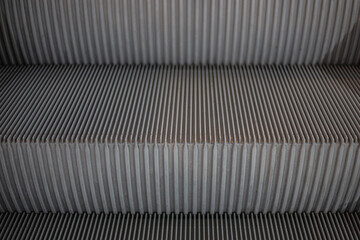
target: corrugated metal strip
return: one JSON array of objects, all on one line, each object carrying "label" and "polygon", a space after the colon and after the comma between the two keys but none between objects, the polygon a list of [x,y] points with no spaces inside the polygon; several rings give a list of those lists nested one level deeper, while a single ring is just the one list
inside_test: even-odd
[{"label": "corrugated metal strip", "polygon": [[9,211],[94,212],[147,212],[151,213],[226,212],[288,212],[351,211],[360,209],[360,147],[358,143],[348,144],[328,143],[318,144],[314,143],[274,144],[247,143],[243,144],[176,143],[172,144],[141,143],[137,144],[123,143],[2,143],[0,147],[1,172],[0,177],[1,188],[0,207]]},{"label": "corrugated metal strip", "polygon": [[5,213],[0,215],[0,239],[7,239],[132,239],[360,239],[360,213],[351,213],[289,214],[236,214],[210,215],[192,214],[186,215],[182,214],[176,215],[155,214],[151,215],[147,214],[142,215],[138,214],[121,214],[117,215],[111,214],[57,214],[49,213],[45,214]]},{"label": "corrugated metal strip", "polygon": [[360,135],[360,66],[170,66],[68,65],[53,65],[51,66],[0,66],[1,99],[0,110],[0,135],[2,142],[106,142],[110,142],[205,143],[223,142],[234,143],[311,143],[359,143]]},{"label": "corrugated metal strip", "polygon": [[160,0],[153,1],[137,0],[110,0],[106,1],[88,0],[66,1],[50,0],[1,0],[0,5],[0,62],[8,63],[121,63],[226,64],[231,63],[235,64],[312,63],[360,63],[360,2],[356,0],[339,0],[333,1],[315,0],[271,0],[214,0],[210,1]]}]

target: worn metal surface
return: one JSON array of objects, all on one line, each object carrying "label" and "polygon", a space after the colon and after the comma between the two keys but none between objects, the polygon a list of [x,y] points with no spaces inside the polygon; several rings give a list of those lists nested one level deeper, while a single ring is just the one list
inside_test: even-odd
[{"label": "worn metal surface", "polygon": [[210,1],[202,0],[158,0],[154,1],[136,0],[109,0],[105,1],[93,0],[25,0],[1,0],[0,5],[0,62],[6,63],[121,63],[226,64],[230,63],[243,64],[266,64],[281,63],[285,64],[322,63],[360,63],[360,0],[337,0],[333,1],[321,0],[214,0]]}]

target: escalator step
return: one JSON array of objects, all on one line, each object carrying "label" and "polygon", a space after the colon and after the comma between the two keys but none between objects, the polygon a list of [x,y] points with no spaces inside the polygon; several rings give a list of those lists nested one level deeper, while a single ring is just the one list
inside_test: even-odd
[{"label": "escalator step", "polygon": [[0,239],[7,239],[133,239],[360,239],[360,213],[347,213],[338,213],[282,214],[195,214],[168,214],[91,214],[29,213],[4,213],[0,215]]},{"label": "escalator step", "polygon": [[360,66],[153,66],[131,65],[36,65],[32,66],[0,66],[1,96],[0,113],[0,211],[35,212],[133,212],[148,213],[231,212],[304,212],[351,211],[360,209]]},{"label": "escalator step", "polygon": [[356,0],[334,0],[330,1],[316,0],[277,0],[272,2],[264,1],[237,1],[231,0],[211,1],[158,0],[154,2],[141,0],[123,1],[119,0],[95,1],[80,0],[69,2],[62,0],[33,1],[11,0],[1,0],[0,5],[0,63],[50,64],[55,63],[69,64],[74,63],[102,63],[201,64],[360,64],[360,2]]}]

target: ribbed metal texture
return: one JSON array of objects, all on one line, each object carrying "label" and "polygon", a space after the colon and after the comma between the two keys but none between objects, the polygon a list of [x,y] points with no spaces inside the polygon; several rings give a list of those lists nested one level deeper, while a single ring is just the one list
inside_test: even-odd
[{"label": "ribbed metal texture", "polygon": [[360,147],[359,143],[360,113],[360,95],[359,66],[227,67],[119,66],[5,66],[0,68],[1,89],[0,124],[1,141],[0,150],[0,211],[14,211],[127,212],[186,212],[233,212],[338,211],[360,209]]},{"label": "ribbed metal texture", "polygon": [[181,214],[161,215],[155,214],[151,215],[129,214],[124,215],[104,214],[49,214],[28,214],[8,213],[0,215],[0,239],[7,239],[302,239],[360,239],[360,213],[355,213],[299,214],[243,214],[239,215],[235,214],[230,215],[226,214],[187,215]]},{"label": "ribbed metal texture", "polygon": [[238,63],[242,64],[303,63],[360,63],[360,0],[337,0],[333,1],[321,0],[214,0],[210,1],[204,0],[158,0],[154,1],[136,0],[109,0],[105,1],[93,0],[25,0],[1,0],[0,5],[0,58],[2,63],[156,63],[191,64]]},{"label": "ribbed metal texture", "polygon": [[201,66],[187,66],[69,65],[53,65],[51,66],[0,66],[1,91],[0,122],[0,132],[1,142],[9,141],[26,142],[76,142],[94,141],[127,142],[187,143],[201,142],[254,143],[360,143],[360,66]]}]

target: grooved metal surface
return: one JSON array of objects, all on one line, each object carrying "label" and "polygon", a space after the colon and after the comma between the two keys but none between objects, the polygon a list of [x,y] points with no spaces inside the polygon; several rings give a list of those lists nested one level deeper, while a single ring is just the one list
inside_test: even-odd
[{"label": "grooved metal surface", "polygon": [[0,122],[0,132],[1,142],[37,142],[96,142],[150,142],[165,143],[184,142],[274,143],[360,143],[360,66],[184,66],[99,65],[62,65],[38,66],[0,66],[1,91]]},{"label": "grooved metal surface", "polygon": [[210,215],[192,214],[184,215],[146,214],[142,215],[138,214],[90,214],[55,214],[51,213],[45,214],[6,213],[0,215],[0,238],[5,239],[129,239],[360,239],[360,213],[349,213],[291,214],[236,214]]},{"label": "grooved metal surface", "polygon": [[270,212],[351,211],[360,209],[360,148],[359,144],[360,112],[360,95],[359,66],[270,66],[256,67],[219,66],[215,67],[137,66],[4,66],[0,68],[1,89],[0,122],[1,143],[0,148],[0,211],[105,212],[159,212],[203,212]]},{"label": "grooved metal surface", "polygon": [[315,0],[242,0],[214,0],[210,1],[200,0],[195,1],[187,0],[158,0],[154,1],[136,0],[127,1],[121,0],[79,0],[75,1],[41,0],[1,0],[0,5],[0,59],[3,63],[126,63],[220,64],[266,64],[281,63],[285,64],[332,63],[360,63],[360,2],[356,0],[337,0],[333,1]]}]

